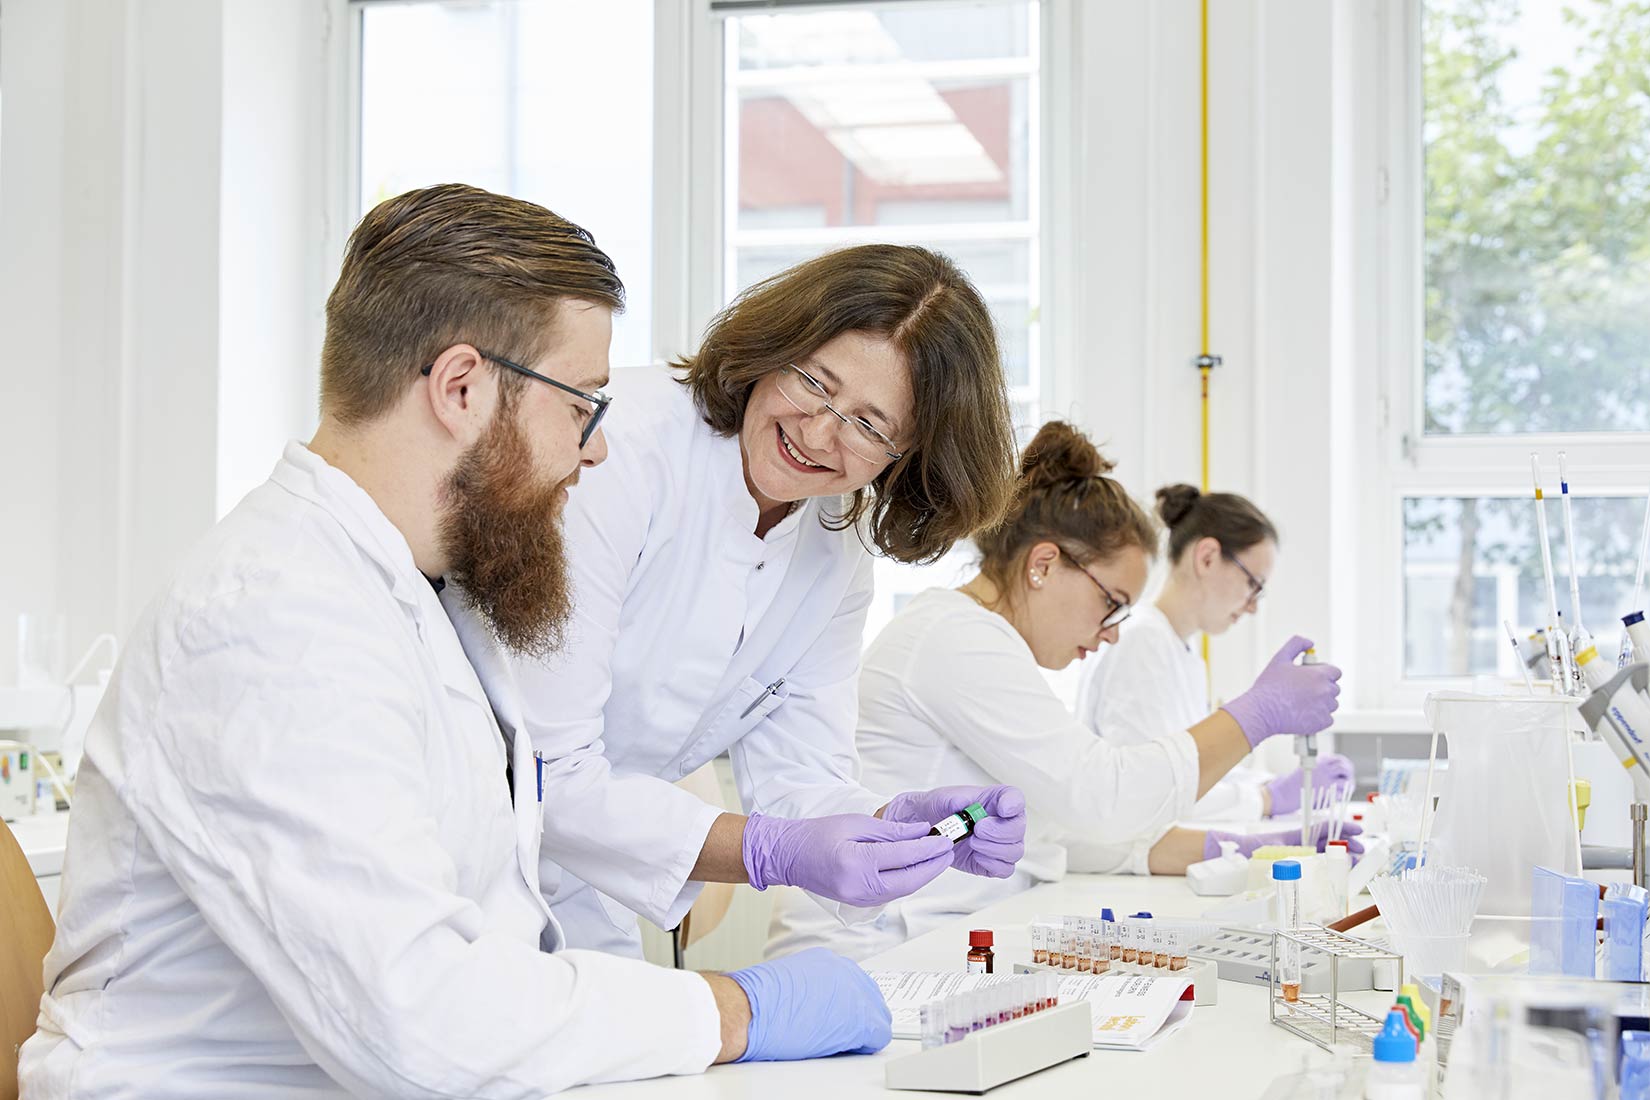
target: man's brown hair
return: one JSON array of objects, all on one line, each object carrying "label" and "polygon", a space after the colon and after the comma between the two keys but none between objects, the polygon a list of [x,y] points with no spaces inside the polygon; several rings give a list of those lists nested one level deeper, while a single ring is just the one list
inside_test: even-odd
[{"label": "man's brown hair", "polygon": [[[622,311],[625,291],[612,262],[587,231],[534,203],[455,183],[411,191],[380,203],[363,218],[350,237],[337,283],[327,301],[321,375],[322,412],[347,425],[367,421],[386,413],[430,362],[446,348],[461,343],[529,365],[548,351],[558,302],[574,298]],[[504,377],[519,385],[519,376],[506,372]]]},{"label": "man's brown hair", "polygon": [[975,288],[949,258],[921,247],[875,244],[837,250],[800,264],[752,286],[712,321],[697,354],[678,362],[702,416],[714,430],[729,437],[739,432],[752,390],[761,378],[804,358],[835,337],[855,330],[892,341],[909,365],[914,402],[908,439],[899,440],[903,455],[852,496],[846,513],[829,522],[840,529],[864,521],[871,542],[888,557],[904,562],[933,562],[957,541],[998,522],[1013,493],[1015,452],[1009,403],[991,314]]}]

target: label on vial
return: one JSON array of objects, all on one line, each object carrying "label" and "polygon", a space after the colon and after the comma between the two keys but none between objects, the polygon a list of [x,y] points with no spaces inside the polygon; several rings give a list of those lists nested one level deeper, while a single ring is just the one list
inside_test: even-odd
[{"label": "label on vial", "polygon": [[938,835],[946,838],[955,844],[965,838],[968,834],[968,828],[961,816],[954,814],[934,825],[931,831],[931,835]]},{"label": "label on vial", "polygon": [[974,974],[983,974],[987,973],[986,964],[984,961],[969,960],[967,963],[967,973]]}]

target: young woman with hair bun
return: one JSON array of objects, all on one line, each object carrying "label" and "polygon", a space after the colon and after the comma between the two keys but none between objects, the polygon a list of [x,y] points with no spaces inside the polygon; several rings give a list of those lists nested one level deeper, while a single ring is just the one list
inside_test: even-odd
[{"label": "young woman with hair bun", "polygon": [[[1273,571],[1278,545],[1277,529],[1254,503],[1234,493],[1203,494],[1193,486],[1177,483],[1156,491],[1157,512],[1167,530],[1168,578],[1155,601],[1137,609],[1117,643],[1084,679],[1077,711],[1098,735],[1119,746],[1135,745],[1163,735],[1162,730],[1191,724],[1210,712],[1205,665],[1197,653],[1197,635],[1218,636],[1255,610]],[[1292,813],[1300,808],[1302,782],[1298,768],[1278,778],[1259,768],[1239,765],[1194,805],[1189,819],[1201,822],[1238,822]],[[1323,754],[1314,773],[1313,789],[1323,790],[1353,778],[1350,760],[1337,754]]]},{"label": "young woman with hair bun", "polygon": [[[982,554],[978,574],[958,589],[932,589],[914,597],[868,648],[860,676],[858,746],[864,783],[925,786],[1013,784],[1026,795],[1028,819],[1025,853],[1010,878],[987,881],[949,873],[889,907],[874,921],[845,927],[795,893],[780,899],[770,930],[770,956],[820,944],[861,959],[1041,881],[1058,880],[1068,870],[1179,874],[1224,835],[1173,827],[1228,770],[1268,736],[1324,729],[1336,706],[1338,669],[1294,663],[1308,643],[1298,637],[1280,651],[1247,692],[1215,712],[1125,747],[1095,736],[1052,690],[1040,669],[1060,669],[1112,642],[1141,593],[1159,540],[1155,522],[1108,473],[1112,466],[1073,425],[1052,421],[1041,428],[1022,456],[1015,496],[1003,523],[974,539]],[[1285,839],[1280,836],[1245,838],[1244,848]]]}]

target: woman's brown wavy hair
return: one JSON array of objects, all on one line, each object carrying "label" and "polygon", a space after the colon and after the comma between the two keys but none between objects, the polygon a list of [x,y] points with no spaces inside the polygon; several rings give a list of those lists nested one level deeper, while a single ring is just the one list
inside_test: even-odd
[{"label": "woman's brown wavy hair", "polygon": [[826,521],[834,530],[862,524],[872,544],[889,558],[908,563],[930,562],[942,556],[956,541],[999,522],[1014,492],[1015,450],[1009,404],[992,317],[977,290],[948,257],[916,246],[876,244],[840,249],[812,259],[751,286],[711,322],[697,354],[676,362],[706,423],[725,437],[738,434],[752,390],[763,377],[807,356],[843,332],[864,332],[888,339],[899,349],[910,369],[914,404],[912,438],[901,441],[903,454],[850,498],[847,511]]}]

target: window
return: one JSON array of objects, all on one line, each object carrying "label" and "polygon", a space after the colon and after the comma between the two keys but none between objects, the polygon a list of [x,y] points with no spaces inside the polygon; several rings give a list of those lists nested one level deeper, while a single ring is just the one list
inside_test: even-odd
[{"label": "window", "polygon": [[354,0],[359,49],[358,216],[379,201],[413,188],[444,182],[463,182],[539,202],[590,231],[613,260],[627,288],[627,311],[615,319],[612,358],[616,366],[646,363],[652,358],[653,3],[649,0],[434,0],[400,4]]},{"label": "window", "polygon": [[[1039,4],[1032,2],[935,4],[889,2],[839,5],[835,10],[729,15],[723,25],[722,302],[752,283],[831,248],[875,240],[920,244],[949,255],[979,287],[995,318],[1017,424],[1024,434],[1039,423],[1045,382],[1039,356],[1041,285]],[[956,584],[970,560],[966,549],[925,570],[878,561],[878,593],[867,630],[873,636],[912,593],[934,584]]]},{"label": "window", "polygon": [[1613,657],[1633,584],[1650,453],[1650,221],[1642,217],[1650,196],[1650,106],[1640,79],[1650,61],[1650,14],[1637,5],[1547,0],[1411,0],[1382,7],[1389,61],[1380,100],[1389,120],[1384,167],[1394,186],[1384,210],[1383,372],[1384,466],[1372,501],[1371,590],[1402,591],[1399,609],[1366,600],[1380,682],[1372,702],[1407,707],[1441,680],[1483,673],[1519,676],[1502,623],[1524,632],[1546,623],[1547,609],[1530,474],[1530,454],[1539,454],[1560,612],[1573,624],[1557,467],[1558,452],[1568,452],[1583,619],[1607,659]]}]

